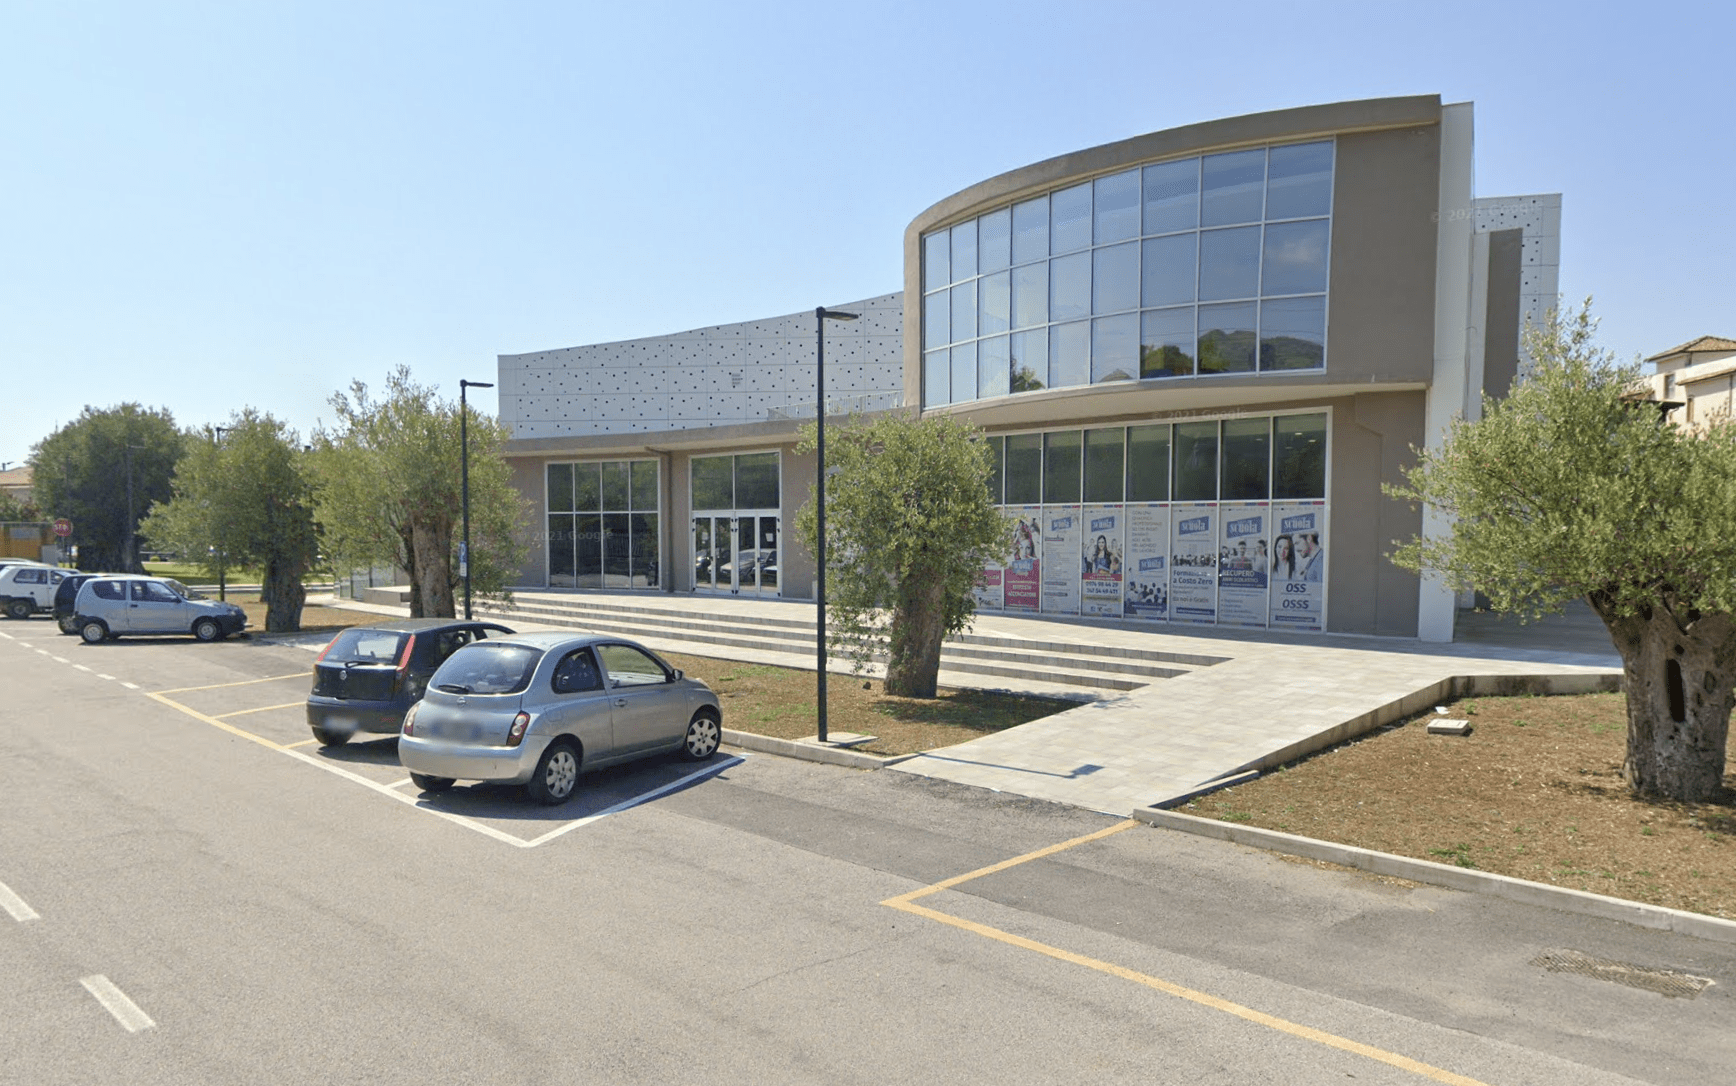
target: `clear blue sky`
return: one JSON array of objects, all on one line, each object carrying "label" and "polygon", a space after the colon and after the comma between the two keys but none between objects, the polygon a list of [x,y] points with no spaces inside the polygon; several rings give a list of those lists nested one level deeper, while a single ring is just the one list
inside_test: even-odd
[{"label": "clear blue sky", "polygon": [[1049,156],[1175,125],[1263,110],[1377,96],[1432,93],[1476,104],[1478,194],[1564,193],[1561,289],[1571,299],[1595,293],[1607,346],[1630,358],[1706,333],[1735,335],[1736,79],[1717,58],[1736,34],[1732,9],[1710,4],[1063,4],[1022,2],[813,4],[498,2],[14,2],[0,33],[0,462],[25,460],[32,444],[91,404],[166,406],[184,427],[220,422],[243,404],[269,411],[306,433],[331,414],[325,399],[357,377],[376,385],[399,362],[454,397],[458,379],[493,380],[496,355],[644,336],[801,310],[901,289],[901,231],[925,207],[970,183]]}]

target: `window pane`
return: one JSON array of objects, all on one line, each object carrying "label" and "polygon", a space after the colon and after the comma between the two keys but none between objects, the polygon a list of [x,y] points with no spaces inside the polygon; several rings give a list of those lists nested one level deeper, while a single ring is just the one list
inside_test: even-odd
[{"label": "window pane", "polygon": [[731,456],[696,458],[691,461],[692,485],[692,505],[695,510],[726,510],[734,507],[733,474],[733,464]]},{"label": "window pane", "polygon": [[1200,501],[1215,500],[1218,477],[1217,452],[1219,426],[1217,422],[1177,424],[1174,429],[1174,501]]},{"label": "window pane", "polygon": [[1011,391],[1010,372],[1009,337],[997,336],[979,341],[977,345],[977,398],[985,398],[1007,395]]},{"label": "window pane", "polygon": [[774,452],[761,453],[736,456],[736,488],[738,509],[779,509],[779,467],[778,454]]},{"label": "window pane", "polygon": [[1147,306],[1167,306],[1195,301],[1198,264],[1198,234],[1189,233],[1147,240],[1143,244],[1141,304]]},{"label": "window pane", "polygon": [[631,542],[632,584],[641,587],[656,587],[660,584],[659,539],[659,517],[655,514],[636,514],[631,517]]},{"label": "window pane", "polygon": [[1087,430],[1084,435],[1085,453],[1084,502],[1119,502],[1123,500],[1125,433],[1123,427]]},{"label": "window pane", "polygon": [[1010,435],[1006,440],[1006,503],[1010,505],[1039,504],[1042,499],[1042,436],[1037,434]]},{"label": "window pane", "polygon": [[1046,330],[1038,329],[1033,331],[1018,333],[1010,337],[1010,392],[1036,391],[1047,387],[1048,359],[1048,335]]},{"label": "window pane", "polygon": [[1322,368],[1324,364],[1325,297],[1305,297],[1262,301],[1260,310],[1261,324],[1260,369],[1271,370]]},{"label": "window pane", "polygon": [[1111,243],[1137,237],[1140,231],[1140,175],[1136,169],[1124,173],[1098,179],[1094,183],[1094,242],[1099,245]]},{"label": "window pane", "polygon": [[1002,504],[1003,498],[1005,463],[1005,439],[999,436],[986,438],[991,452],[991,470],[988,482],[991,503]]},{"label": "window pane", "polygon": [[929,291],[945,286],[950,282],[949,259],[950,240],[948,231],[940,231],[925,236],[923,240],[923,290]]},{"label": "window pane", "polygon": [[1092,323],[1092,383],[1135,379],[1139,372],[1139,352],[1140,318],[1136,312],[1096,319]]},{"label": "window pane", "polygon": [[1261,227],[1254,226],[1228,230],[1203,231],[1200,235],[1199,283],[1199,300],[1206,301],[1253,298],[1259,291]]},{"label": "window pane", "polygon": [[572,515],[552,515],[547,518],[548,524],[548,544],[549,582],[551,587],[574,587],[574,580],[573,519]]},{"label": "window pane", "polygon": [[1011,223],[1011,210],[1004,208],[983,216],[978,219],[978,256],[979,270],[984,273],[1002,270],[1010,265]]},{"label": "window pane", "polygon": [[602,586],[602,519],[598,514],[593,514],[575,516],[575,586],[594,588]]},{"label": "window pane", "polygon": [[572,464],[549,464],[547,468],[547,511],[551,513],[560,512],[571,512],[573,507],[573,487]]},{"label": "window pane", "polygon": [[951,267],[952,277],[955,282],[975,275],[977,271],[977,261],[976,250],[977,240],[975,219],[953,226],[951,233]]},{"label": "window pane", "polygon": [[1330,141],[1270,148],[1266,219],[1283,219],[1328,214],[1331,204],[1334,145]]},{"label": "window pane", "polygon": [[929,350],[943,347],[950,342],[950,293],[944,290],[933,294],[926,295],[923,300],[924,349]]},{"label": "window pane", "polygon": [[1081,500],[1081,431],[1062,431],[1044,434],[1043,480],[1044,484],[1043,502],[1047,504],[1076,503]]},{"label": "window pane", "polygon": [[1008,331],[1010,318],[1010,273],[1004,271],[984,277],[978,281],[978,333],[984,335]]},{"label": "window pane", "polygon": [[601,464],[602,484],[602,508],[607,511],[623,511],[629,508],[628,466],[624,461],[612,461]]},{"label": "window pane", "polygon": [[1040,197],[1015,205],[1012,209],[1013,241],[1013,263],[1020,264],[1048,257],[1049,251],[1049,210],[1047,197]]},{"label": "window pane", "polygon": [[1325,292],[1327,288],[1327,255],[1329,224],[1326,219],[1268,225],[1265,230],[1260,294],[1267,296]]},{"label": "window pane", "polygon": [[597,511],[600,507],[599,465],[595,463],[573,464],[573,474],[575,486],[575,499],[574,508],[579,511]]},{"label": "window pane", "polygon": [[631,508],[636,511],[656,511],[659,507],[660,499],[658,481],[660,463],[655,461],[633,461],[630,466],[631,476]]},{"label": "window pane", "polygon": [[1258,221],[1262,218],[1266,153],[1263,148],[1245,151],[1205,156],[1202,161],[1201,222],[1205,227]]},{"label": "window pane", "polygon": [[1274,459],[1273,498],[1278,499],[1323,499],[1325,495],[1325,461],[1327,416],[1322,414],[1277,417],[1273,421],[1275,450]]},{"label": "window pane", "polygon": [[974,398],[978,384],[976,356],[976,343],[954,345],[950,351],[951,380],[950,385],[954,402],[963,402]]},{"label": "window pane", "polygon": [[1083,252],[1050,261],[1050,320],[1059,321],[1088,316],[1090,312],[1092,254]]},{"label": "window pane", "polygon": [[1146,378],[1193,375],[1196,345],[1194,307],[1188,306],[1176,309],[1146,311],[1141,315],[1140,376]]},{"label": "window pane", "polygon": [[1198,313],[1199,370],[1200,374],[1250,371],[1254,368],[1256,303],[1249,302],[1226,305],[1200,306]]},{"label": "window pane", "polygon": [[1050,252],[1057,254],[1087,248],[1091,243],[1091,184],[1086,183],[1051,194],[1050,200]]},{"label": "window pane", "polygon": [[1054,325],[1050,327],[1049,387],[1056,388],[1087,385],[1090,377],[1090,321],[1081,321],[1070,324]]},{"label": "window pane", "polygon": [[1012,272],[1011,286],[1012,328],[1024,328],[1047,323],[1048,319],[1049,264],[1045,261],[1016,268]]},{"label": "window pane", "polygon": [[948,349],[934,350],[924,355],[923,370],[923,406],[938,406],[950,403],[950,357]]},{"label": "window pane", "polygon": [[1226,420],[1223,425],[1222,472],[1220,494],[1221,500],[1263,500],[1269,497],[1268,482],[1270,443],[1270,420],[1262,418]]},{"label": "window pane", "polygon": [[976,282],[968,282],[953,287],[951,291],[951,340],[955,342],[972,338],[976,335]]},{"label": "window pane", "polygon": [[1166,424],[1129,427],[1127,434],[1127,501],[1166,501],[1169,497],[1169,472],[1170,426]]},{"label": "window pane", "polygon": [[1191,158],[1185,160],[1148,166],[1143,170],[1144,234],[1156,234],[1192,229],[1198,225],[1200,159]]},{"label": "window pane", "polygon": [[1138,308],[1139,304],[1140,285],[1139,274],[1139,247],[1137,242],[1095,249],[1092,254],[1093,265],[1092,284],[1093,295],[1092,312],[1097,314],[1112,313]]},{"label": "window pane", "polygon": [[630,586],[630,552],[629,515],[624,513],[609,513],[602,516],[603,544],[603,583],[605,587],[621,588]]}]

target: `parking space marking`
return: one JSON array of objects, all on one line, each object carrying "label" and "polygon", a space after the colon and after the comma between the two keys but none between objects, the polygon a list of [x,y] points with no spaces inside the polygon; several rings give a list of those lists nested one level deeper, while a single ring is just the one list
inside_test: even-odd
[{"label": "parking space marking", "polygon": [[1064,962],[1089,968],[1296,1037],[1373,1060],[1451,1086],[1487,1086],[1477,1080],[1403,1056],[1268,1014],[1119,965],[1075,953],[986,925],[954,916],[914,903],[917,899],[954,888],[963,883],[1122,832],[1141,824],[1130,819],[1099,831],[1050,846],[882,901],[883,905]]},{"label": "parking space marking", "polygon": [[129,689],[136,690],[142,689],[138,685],[130,682],[122,681],[120,684]]},{"label": "parking space marking", "polygon": [[304,740],[294,743],[283,745],[284,749],[294,749],[315,744],[318,740],[309,738],[311,739]]},{"label": "parking space marking", "polygon": [[91,669],[81,664],[74,664],[75,669],[95,674]]},{"label": "parking space marking", "polygon": [[5,884],[0,881],[0,907],[12,916],[15,921],[23,922],[35,919],[39,919],[39,915],[18,895]]},{"label": "parking space marking", "polygon": [[306,706],[306,698],[293,702],[276,705],[245,709],[222,714],[218,714],[218,719],[226,719],[237,716],[282,709]]},{"label": "parking space marking", "polygon": [[107,674],[97,673],[98,678],[110,681],[114,681],[115,677]]},{"label": "parking space marking", "polygon": [[124,1028],[130,1033],[155,1027],[156,1023],[112,982],[105,975],[93,975],[82,978],[80,982],[117,1021]]},{"label": "parking space marking", "polygon": [[401,788],[405,785],[412,783],[411,778],[405,778],[391,783],[386,787],[393,789],[397,789]]},{"label": "parking space marking", "polygon": [[50,653],[51,659],[64,664],[71,663],[68,659],[51,655]]},{"label": "parking space marking", "polygon": [[167,689],[156,692],[160,694],[171,694],[218,689],[223,689],[272,682],[282,681],[293,678],[307,680],[310,674],[304,670],[292,674],[244,681]]},{"label": "parking space marking", "polygon": [[660,787],[622,801],[597,813],[575,820],[524,843],[524,847],[533,848],[573,830],[647,802],[659,796],[675,790],[703,777],[716,774],[745,761],[746,755],[735,755],[722,762],[704,766]]}]

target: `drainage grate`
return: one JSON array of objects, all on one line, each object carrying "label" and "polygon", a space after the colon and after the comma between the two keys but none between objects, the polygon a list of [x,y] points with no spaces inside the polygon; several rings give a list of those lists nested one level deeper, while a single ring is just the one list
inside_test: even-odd
[{"label": "drainage grate", "polygon": [[1612,982],[1657,993],[1670,998],[1680,997],[1693,998],[1714,982],[1710,979],[1660,968],[1644,966],[1588,956],[1572,950],[1549,950],[1533,959],[1529,964],[1542,967],[1551,972],[1566,972]]}]

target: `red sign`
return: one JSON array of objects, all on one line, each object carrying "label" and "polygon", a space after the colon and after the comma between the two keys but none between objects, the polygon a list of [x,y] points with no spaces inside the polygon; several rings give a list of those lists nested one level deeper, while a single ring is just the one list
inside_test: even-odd
[{"label": "red sign", "polygon": [[71,534],[73,526],[71,521],[66,518],[59,518],[54,521],[53,528],[54,533],[57,537],[64,538]]}]

